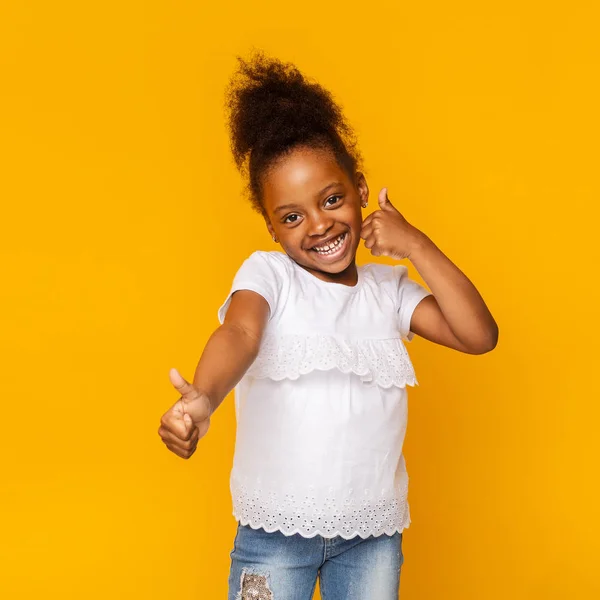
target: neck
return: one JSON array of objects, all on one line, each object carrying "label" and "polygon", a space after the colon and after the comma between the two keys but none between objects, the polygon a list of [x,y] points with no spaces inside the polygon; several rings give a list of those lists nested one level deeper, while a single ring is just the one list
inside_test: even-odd
[{"label": "neck", "polygon": [[347,268],[338,273],[330,273],[305,267],[300,265],[304,269],[323,281],[337,283],[350,286],[355,286],[358,282],[358,273],[355,261],[353,260]]}]

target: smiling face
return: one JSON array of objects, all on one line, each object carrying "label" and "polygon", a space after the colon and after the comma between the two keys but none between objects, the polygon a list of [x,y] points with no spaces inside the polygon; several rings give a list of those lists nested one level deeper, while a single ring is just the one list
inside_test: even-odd
[{"label": "smiling face", "polygon": [[322,280],[354,285],[357,280],[355,257],[360,238],[362,220],[361,207],[368,200],[368,189],[364,176],[357,172],[353,180],[340,165],[330,150],[298,147],[271,166],[262,178],[262,198],[267,226],[271,234],[277,237],[283,249],[296,263]]}]

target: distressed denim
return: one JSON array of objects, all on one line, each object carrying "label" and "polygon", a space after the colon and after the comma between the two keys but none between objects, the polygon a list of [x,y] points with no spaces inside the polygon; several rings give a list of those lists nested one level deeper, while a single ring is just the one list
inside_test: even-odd
[{"label": "distressed denim", "polygon": [[238,523],[231,559],[228,600],[312,600],[318,577],[322,600],[398,600],[401,567],[403,563],[402,544],[402,534],[371,536],[365,539],[358,536],[347,540],[341,537],[327,538],[318,535],[308,539],[298,534],[287,536],[278,531],[269,533],[262,529],[255,529]]}]

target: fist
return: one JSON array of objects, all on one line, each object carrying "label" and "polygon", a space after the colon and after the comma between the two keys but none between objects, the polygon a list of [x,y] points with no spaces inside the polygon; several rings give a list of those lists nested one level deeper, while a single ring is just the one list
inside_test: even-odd
[{"label": "fist", "polygon": [[177,455],[185,459],[190,458],[195,451],[198,441],[206,434],[210,424],[211,406],[210,401],[207,395],[188,382],[173,368],[170,372],[170,380],[174,387],[182,395],[179,399],[161,418],[161,424],[158,433],[166,447]]},{"label": "fist", "polygon": [[365,240],[365,247],[369,249],[374,256],[384,255],[399,260],[406,258],[410,258],[411,252],[422,236],[422,232],[407,222],[400,212],[393,206],[387,196],[387,188],[383,188],[380,192],[378,197],[379,209],[368,216],[363,222],[360,237]]}]

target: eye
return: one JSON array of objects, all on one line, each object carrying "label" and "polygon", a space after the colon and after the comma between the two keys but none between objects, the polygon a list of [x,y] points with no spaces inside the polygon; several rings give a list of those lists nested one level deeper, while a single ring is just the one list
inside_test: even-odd
[{"label": "eye", "polygon": [[296,222],[299,217],[299,215],[295,214],[291,214],[284,218],[283,223],[292,224]]},{"label": "eye", "polygon": [[[340,195],[335,195],[328,197],[325,203],[326,205],[330,206],[339,202],[340,199],[341,201],[342,196]],[[335,200],[334,201],[332,204],[328,204],[331,200]]]}]

